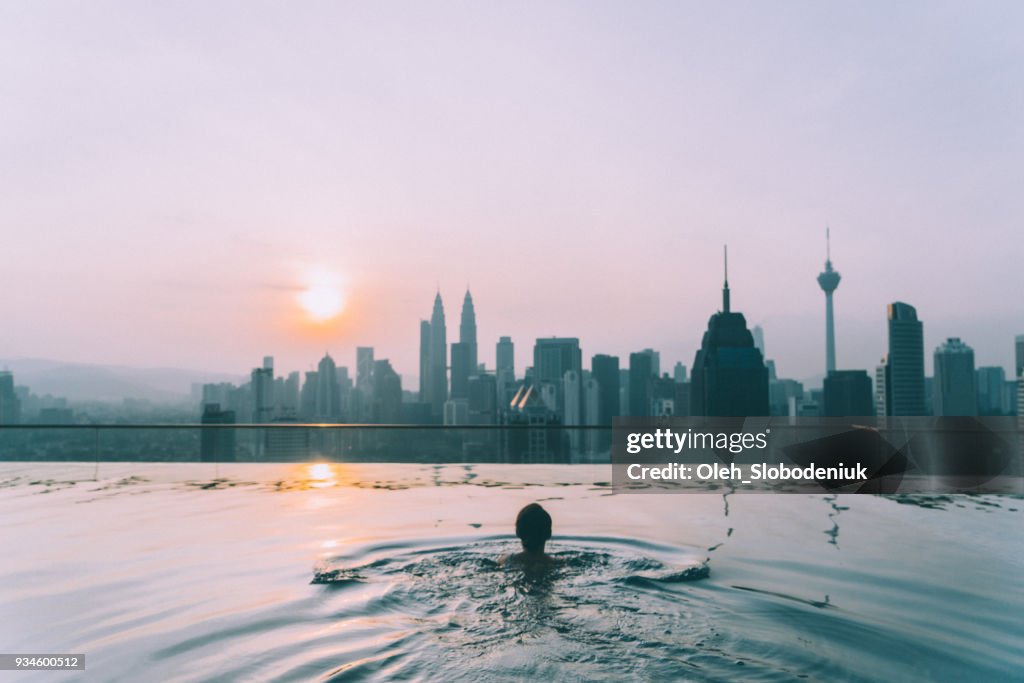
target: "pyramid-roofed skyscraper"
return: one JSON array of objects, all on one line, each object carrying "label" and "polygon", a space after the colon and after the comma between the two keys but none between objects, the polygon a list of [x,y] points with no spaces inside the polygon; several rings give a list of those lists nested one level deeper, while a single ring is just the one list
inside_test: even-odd
[{"label": "pyramid-roofed skyscraper", "polygon": [[726,251],[722,310],[711,316],[699,350],[695,358],[691,381],[691,414],[703,416],[768,416],[769,409],[768,371],[761,353],[755,345],[743,314],[731,310]]}]

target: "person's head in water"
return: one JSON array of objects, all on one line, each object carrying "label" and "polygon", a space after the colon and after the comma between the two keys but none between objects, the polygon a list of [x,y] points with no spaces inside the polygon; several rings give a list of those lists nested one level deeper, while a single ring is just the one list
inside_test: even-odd
[{"label": "person's head in water", "polygon": [[516,535],[521,541],[525,551],[533,553],[543,553],[546,542],[552,537],[552,520],[550,515],[543,507],[536,503],[531,503],[520,510],[516,519]]}]

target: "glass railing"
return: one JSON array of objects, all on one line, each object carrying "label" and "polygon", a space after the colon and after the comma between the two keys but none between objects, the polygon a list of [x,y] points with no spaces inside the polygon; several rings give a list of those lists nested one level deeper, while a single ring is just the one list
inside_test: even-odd
[{"label": "glass railing", "polygon": [[517,425],[481,425],[463,426],[417,425],[272,423],[268,424],[150,424],[0,425],[0,461],[39,462],[313,462],[478,463],[542,463],[561,464],[610,462],[611,426]]}]

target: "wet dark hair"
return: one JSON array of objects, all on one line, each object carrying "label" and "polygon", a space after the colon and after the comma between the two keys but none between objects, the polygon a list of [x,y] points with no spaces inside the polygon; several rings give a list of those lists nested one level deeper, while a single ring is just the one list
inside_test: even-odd
[{"label": "wet dark hair", "polygon": [[520,510],[516,519],[516,535],[522,542],[523,548],[529,551],[542,552],[546,541],[550,539],[552,534],[552,520],[550,515],[543,507],[536,503],[531,503]]}]

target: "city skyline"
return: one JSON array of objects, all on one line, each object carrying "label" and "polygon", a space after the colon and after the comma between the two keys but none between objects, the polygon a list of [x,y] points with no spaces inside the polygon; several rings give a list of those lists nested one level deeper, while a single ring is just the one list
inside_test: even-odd
[{"label": "city skyline", "polygon": [[[469,283],[480,306],[477,335],[486,361],[497,337],[578,336],[587,352],[619,355],[649,346],[689,365],[715,302],[720,244],[732,244],[735,306],[766,332],[768,353],[783,375],[809,379],[825,368],[821,314],[821,230],[831,225],[833,254],[844,275],[835,303],[838,368],[874,368],[885,340],[884,308],[892,301],[911,301],[926,322],[926,347],[960,336],[975,350],[977,363],[1011,368],[1004,339],[1020,333],[1024,302],[1005,292],[1020,276],[1024,140],[1018,84],[1024,79],[1024,50],[1014,31],[1024,7],[995,3],[960,13],[922,3],[900,6],[704,7],[654,3],[638,8],[565,3],[556,6],[327,8],[315,14],[268,7],[123,6],[115,14],[29,4],[0,7],[0,45],[9,67],[0,74],[6,105],[0,113],[0,180],[8,191],[0,212],[5,238],[0,358],[29,357],[146,367],[191,367],[244,374],[253,359],[272,352],[284,368],[308,369],[326,346],[338,357],[371,343],[412,381],[416,373],[415,326],[435,285],[453,299]],[[526,348],[518,345],[516,362],[528,365]]]}]

